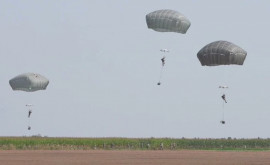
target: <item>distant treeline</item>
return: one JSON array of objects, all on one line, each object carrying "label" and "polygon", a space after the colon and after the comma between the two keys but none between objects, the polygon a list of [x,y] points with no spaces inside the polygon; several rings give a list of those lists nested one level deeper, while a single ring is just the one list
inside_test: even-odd
[{"label": "distant treeline", "polygon": [[234,139],[230,138],[224,139],[191,139],[183,138],[179,139],[169,138],[62,138],[40,137],[0,137],[0,150],[96,150],[161,150],[179,150],[183,149],[206,150],[270,150],[270,139]]}]

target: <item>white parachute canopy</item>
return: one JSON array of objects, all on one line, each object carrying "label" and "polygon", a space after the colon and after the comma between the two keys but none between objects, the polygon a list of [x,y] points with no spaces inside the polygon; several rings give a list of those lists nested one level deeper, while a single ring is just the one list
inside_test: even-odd
[{"label": "white parachute canopy", "polygon": [[21,74],[15,77],[10,80],[9,79],[9,83],[13,90],[19,90],[21,91],[32,92],[40,90],[46,90],[47,87],[49,83],[49,80],[43,76],[39,74],[35,73],[23,73],[25,74]]},{"label": "white parachute canopy", "polygon": [[189,28],[191,24],[189,20],[182,14],[176,11],[167,9],[165,10],[158,10],[150,13],[146,15],[146,22],[149,29],[152,29],[159,32],[173,32],[185,34]]}]

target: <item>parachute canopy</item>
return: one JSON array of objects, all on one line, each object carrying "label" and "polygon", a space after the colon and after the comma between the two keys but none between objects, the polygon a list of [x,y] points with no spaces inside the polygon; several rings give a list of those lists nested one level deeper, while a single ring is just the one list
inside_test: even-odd
[{"label": "parachute canopy", "polygon": [[207,45],[200,50],[197,54],[197,56],[202,66],[208,66],[227,65],[233,65],[231,64],[239,65],[243,65],[245,59],[247,54],[247,52],[238,46],[234,44],[227,41],[216,41]]},{"label": "parachute canopy", "polygon": [[146,20],[148,28],[152,29],[159,32],[175,32],[185,34],[190,26],[191,24],[189,20],[184,16],[180,13],[176,11],[170,10],[166,9],[168,10],[158,10],[150,13],[146,15]]},{"label": "parachute canopy", "polygon": [[19,90],[28,92],[32,92],[40,90],[45,90],[48,84],[49,84],[49,80],[41,75],[40,74],[32,73],[24,73],[26,74],[22,74],[15,77],[10,80],[9,83],[13,90]]}]

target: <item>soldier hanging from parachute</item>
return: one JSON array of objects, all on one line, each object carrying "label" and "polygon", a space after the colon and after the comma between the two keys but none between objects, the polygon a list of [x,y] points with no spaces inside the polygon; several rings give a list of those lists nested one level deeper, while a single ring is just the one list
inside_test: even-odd
[{"label": "soldier hanging from parachute", "polygon": [[32,110],[29,110],[28,113],[28,117],[29,119],[32,112]]},{"label": "soldier hanging from parachute", "polygon": [[225,102],[226,104],[227,102],[225,96],[225,95],[224,93],[221,97]]},{"label": "soldier hanging from parachute", "polygon": [[162,64],[163,68],[165,64],[165,55],[162,59],[161,57]]},{"label": "soldier hanging from parachute", "polygon": [[[221,97],[224,101],[226,103],[227,103],[226,96],[224,92]],[[224,89],[228,89],[228,86],[219,86],[219,88]]]}]

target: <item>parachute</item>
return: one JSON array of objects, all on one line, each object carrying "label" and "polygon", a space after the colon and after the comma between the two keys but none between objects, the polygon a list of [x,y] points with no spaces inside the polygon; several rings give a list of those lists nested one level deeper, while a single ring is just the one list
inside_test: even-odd
[{"label": "parachute", "polygon": [[197,56],[202,66],[209,66],[228,65],[243,65],[244,62],[247,55],[247,52],[238,46],[234,44],[227,41],[215,41],[203,47],[197,54]]},{"label": "parachute", "polygon": [[26,74],[22,74],[15,77],[10,80],[9,83],[13,90],[19,90],[27,92],[32,92],[40,90],[45,90],[47,87],[49,83],[49,80],[43,76],[39,74],[33,73],[24,73]]},{"label": "parachute", "polygon": [[[33,73],[23,73],[25,74],[21,74],[9,80],[9,83],[11,87],[14,91],[19,91],[32,92],[40,90],[46,90],[47,87],[49,83],[49,80],[43,76],[39,74]],[[29,132],[31,130],[30,121],[30,117],[32,113],[32,108],[30,108],[34,105],[30,104],[26,104],[25,106],[29,108],[28,111],[29,124],[28,128]]]},{"label": "parachute", "polygon": [[[158,32],[173,32],[185,34],[189,28],[191,24],[189,20],[182,14],[176,11],[168,9],[163,9],[165,10],[160,10],[154,11],[146,15],[146,21],[148,28]],[[165,55],[161,58],[162,64],[159,79],[159,83],[158,81],[157,85],[161,85],[161,81],[163,70],[165,63],[166,55]],[[162,49],[159,51],[166,53],[170,52],[169,51],[168,49]]]},{"label": "parachute", "polygon": [[[197,54],[197,56],[202,66],[210,66],[231,65],[243,65],[247,55],[247,52],[243,49],[236,45],[230,42],[226,41],[215,41],[203,47]],[[224,103],[227,103],[225,92],[226,91],[223,91],[222,96],[221,94],[222,102],[222,107],[223,113],[222,117],[221,124],[225,124],[224,115]],[[228,89],[228,86],[224,86],[220,85],[219,88],[223,90]]]},{"label": "parachute", "polygon": [[146,22],[149,29],[152,29],[159,32],[173,32],[185,34],[189,28],[191,24],[190,22],[185,16],[178,12],[173,10],[165,9],[167,10],[158,10],[150,13],[146,15]]}]

